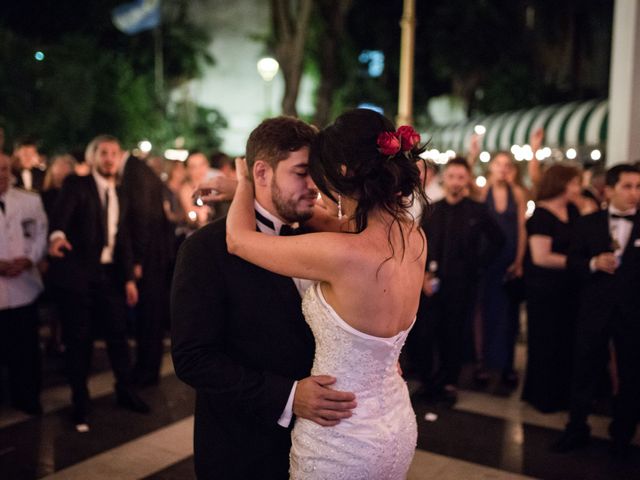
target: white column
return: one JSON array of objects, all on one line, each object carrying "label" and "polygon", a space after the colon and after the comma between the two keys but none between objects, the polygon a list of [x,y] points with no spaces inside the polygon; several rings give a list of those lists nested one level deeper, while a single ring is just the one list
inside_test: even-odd
[{"label": "white column", "polygon": [[608,128],[607,137],[607,167],[620,163],[626,163],[640,160],[640,0],[615,0],[610,75]]}]

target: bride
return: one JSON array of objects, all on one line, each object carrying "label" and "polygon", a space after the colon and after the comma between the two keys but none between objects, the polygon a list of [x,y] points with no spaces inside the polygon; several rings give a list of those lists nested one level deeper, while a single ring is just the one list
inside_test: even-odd
[{"label": "bride", "polygon": [[303,313],[315,337],[316,349],[312,375],[330,375],[337,378],[334,389],[355,392],[357,404],[352,416],[332,426],[323,426],[302,418],[297,418],[292,434],[290,473],[292,479],[405,479],[415,450],[417,428],[406,385],[398,372],[397,363],[401,348],[415,320],[424,273],[427,248],[425,235],[410,213],[413,201],[425,201],[416,161],[420,152],[419,136],[411,127],[400,127],[397,132],[389,120],[371,110],[357,109],[345,113],[320,133],[310,149],[309,172],[321,192],[338,205],[338,210],[348,217],[341,232],[314,233],[287,237],[268,236],[256,231],[253,188],[245,161],[237,159],[238,187],[227,218],[227,244],[229,252],[261,267],[285,276],[315,280],[303,298]]}]

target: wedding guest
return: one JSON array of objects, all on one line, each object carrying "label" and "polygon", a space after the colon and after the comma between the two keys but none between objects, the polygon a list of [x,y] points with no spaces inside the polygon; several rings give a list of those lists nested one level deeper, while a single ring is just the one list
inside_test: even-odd
[{"label": "wedding guest", "polygon": [[594,211],[603,207],[606,202],[605,195],[605,169],[599,164],[597,164],[585,169],[585,173],[583,177],[583,185],[582,196],[588,198],[592,199],[597,208]]},{"label": "wedding guest", "polygon": [[168,286],[166,281],[172,256],[173,240],[168,234],[168,223],[163,206],[164,198],[164,187],[161,179],[144,161],[132,155],[124,158],[123,163],[120,167],[120,184],[119,195],[128,207],[124,218],[131,241],[133,260],[133,270],[139,294],[139,299],[136,306],[135,327],[136,351],[133,373],[133,382],[141,386],[156,385],[159,381],[165,328],[168,323]]},{"label": "wedding guest", "polygon": [[500,152],[493,157],[489,165],[490,172],[488,185],[478,192],[478,199],[487,205],[490,214],[499,225],[506,239],[505,243],[499,254],[488,267],[483,282],[480,298],[481,328],[475,333],[480,336],[476,379],[480,382],[485,382],[487,378],[486,368],[502,371],[502,382],[508,386],[516,386],[518,377],[514,369],[514,352],[519,320],[519,299],[509,293],[518,291],[516,281],[522,277],[526,240],[525,217],[526,203],[523,191],[509,184],[509,177],[515,167],[511,155],[506,152]]},{"label": "wedding guest", "polygon": [[[47,342],[46,351],[51,355],[61,355],[64,351],[64,345],[62,341],[61,333],[57,290],[54,285],[48,268],[49,263],[46,258],[40,265],[45,285],[45,290],[40,303],[40,311],[42,319],[49,326],[50,336]],[[55,204],[65,178],[74,172],[76,163],[75,159],[68,154],[53,156],[52,162],[45,175],[41,197],[47,217],[51,218]]]},{"label": "wedding guest", "polygon": [[41,356],[38,341],[38,317],[35,303],[43,287],[37,265],[44,255],[46,243],[47,227],[47,220],[39,195],[12,187],[10,183],[10,162],[7,156],[0,156],[0,363],[7,365],[12,406],[29,414],[38,414],[42,412],[39,396],[41,385]]},{"label": "wedding guest", "polygon": [[424,190],[426,195],[430,202],[436,202],[442,200],[444,197],[444,191],[441,182],[441,178],[439,174],[439,166],[432,161],[424,161],[425,169],[425,180],[424,178],[425,185]]},{"label": "wedding guest", "polygon": [[57,270],[54,282],[59,289],[63,336],[67,366],[67,373],[71,388],[73,405],[72,420],[79,432],[89,431],[88,412],[90,400],[87,381],[90,368],[93,344],[92,334],[100,327],[105,338],[110,361],[116,380],[115,386],[117,403],[121,406],[140,413],[147,413],[150,409],[137,395],[132,388],[131,368],[126,333],[126,305],[135,306],[139,294],[134,279],[131,241],[126,230],[126,199],[118,194],[116,180],[123,158],[123,153],[117,138],[102,134],[91,142],[95,150],[90,152],[93,172],[87,176],[70,175],[65,179],[51,218],[52,233],[49,238],[49,256],[59,259],[51,264],[52,273]]},{"label": "wedding guest", "polygon": [[47,216],[50,217],[57,198],[65,178],[74,172],[76,163],[75,159],[71,155],[65,154],[57,155],[52,158],[52,162],[45,175],[42,188],[41,196]]},{"label": "wedding guest", "polygon": [[619,387],[613,406],[613,419],[608,429],[613,441],[612,454],[623,457],[627,455],[640,417],[640,324],[640,216],[638,209],[640,198],[640,171],[632,165],[620,164],[609,169],[606,174],[606,195],[609,201],[609,208],[581,218],[577,223],[568,258],[568,265],[583,281],[577,325],[571,390],[570,415],[564,434],[552,448],[557,452],[566,452],[588,444],[591,431],[587,423],[602,352],[613,339],[618,367]]},{"label": "wedding guest", "polygon": [[[414,349],[420,361],[420,371],[426,394],[440,396],[451,403],[457,400],[456,388],[461,368],[465,335],[465,326],[469,326],[472,308],[476,299],[476,288],[482,271],[500,250],[505,240],[503,233],[484,205],[469,199],[467,195],[471,172],[466,160],[458,157],[450,160],[445,166],[442,176],[445,197],[431,206],[430,213],[423,218],[422,226],[429,239],[429,246],[423,291],[428,300],[423,297],[419,311],[418,343]],[[433,372],[433,357],[438,358],[437,371]]]},{"label": "wedding guest", "polygon": [[[209,178],[218,177],[223,176],[235,180],[235,171],[233,167],[233,159],[224,153],[222,152],[217,152],[211,156],[211,171],[214,172],[209,174]],[[231,201],[221,201],[215,203],[215,212],[212,218],[212,221],[225,217],[230,207]]]},{"label": "wedding guest", "polygon": [[11,159],[5,152],[5,131],[3,127],[0,127],[0,157],[1,157],[8,160],[10,165],[11,165]]},{"label": "wedding guest", "polygon": [[210,203],[204,203],[200,197],[195,195],[198,186],[213,177],[222,176],[222,173],[212,173],[207,157],[203,153],[195,151],[191,153],[186,161],[186,171],[187,175],[185,181],[180,190],[179,196],[182,207],[187,214],[191,233],[210,222],[215,214],[215,206]]},{"label": "wedding guest", "polygon": [[525,261],[525,274],[528,328],[527,368],[522,398],[544,414],[564,409],[568,406],[571,366],[572,343],[578,306],[576,280],[567,269],[567,257],[573,227],[580,214],[573,202],[580,196],[580,170],[572,166],[557,164],[545,169],[537,189],[537,205],[532,217],[527,221],[528,249]]},{"label": "wedding guest", "polygon": [[45,174],[39,167],[40,163],[40,159],[36,141],[28,137],[24,137],[15,142],[13,155],[14,155],[16,162],[13,172],[16,182],[17,187],[30,191],[35,191],[39,192],[42,188]]}]

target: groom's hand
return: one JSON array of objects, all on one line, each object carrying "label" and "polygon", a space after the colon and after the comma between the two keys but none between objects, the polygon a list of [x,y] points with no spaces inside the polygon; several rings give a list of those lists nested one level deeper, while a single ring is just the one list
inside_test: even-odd
[{"label": "groom's hand", "polygon": [[341,419],[352,417],[352,411],[357,405],[354,394],[349,392],[343,392],[334,390],[328,387],[336,382],[336,378],[324,375],[319,376],[311,376],[299,381],[296,388],[293,405],[293,413],[299,417],[305,418],[323,426],[333,426],[338,424]]}]

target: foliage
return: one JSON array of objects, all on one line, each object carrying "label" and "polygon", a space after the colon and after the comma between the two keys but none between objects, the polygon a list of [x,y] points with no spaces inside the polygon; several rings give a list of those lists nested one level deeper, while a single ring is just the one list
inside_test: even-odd
[{"label": "foliage", "polygon": [[[463,100],[469,113],[482,112],[487,113],[528,107],[532,105],[607,96],[608,87],[608,70],[613,4],[612,0],[477,0],[434,0],[429,2],[416,2],[416,29],[414,95],[414,115],[419,122],[428,123],[427,103],[431,98],[446,94],[454,94]],[[401,0],[355,0],[348,21],[349,42],[340,48],[351,50],[346,69],[346,79],[336,97],[339,107],[352,107],[365,100],[382,106],[390,118],[396,113],[399,70]],[[356,57],[362,50],[381,50],[385,56],[385,73],[377,79],[367,77]]]},{"label": "foliage", "polygon": [[[21,7],[13,4],[4,22],[0,22],[0,64],[12,67],[0,69],[0,126],[4,127],[9,141],[20,135],[30,134],[40,138],[44,152],[81,150],[89,139],[100,133],[110,133],[119,137],[128,148],[142,139],[150,139],[154,145],[173,146],[176,136],[184,136],[186,148],[212,148],[220,144],[218,130],[226,124],[218,112],[193,105],[189,107],[193,114],[185,115],[179,106],[170,110],[165,96],[156,96],[154,74],[154,37],[150,31],[130,37],[117,31],[111,23],[109,13],[114,4],[123,3],[118,1],[87,8],[85,2],[61,2],[59,14],[66,11],[68,15],[61,18],[62,29],[48,18],[49,24],[29,24]],[[203,27],[191,25],[186,18],[187,1],[169,2],[164,16],[163,31],[164,76],[167,86],[174,87],[202,74],[206,66],[214,62],[208,51],[210,36]],[[34,54],[37,49],[45,53],[44,61],[35,61]],[[78,12],[87,10],[87,17],[94,22],[91,26]],[[39,2],[24,1],[26,6]]]}]

